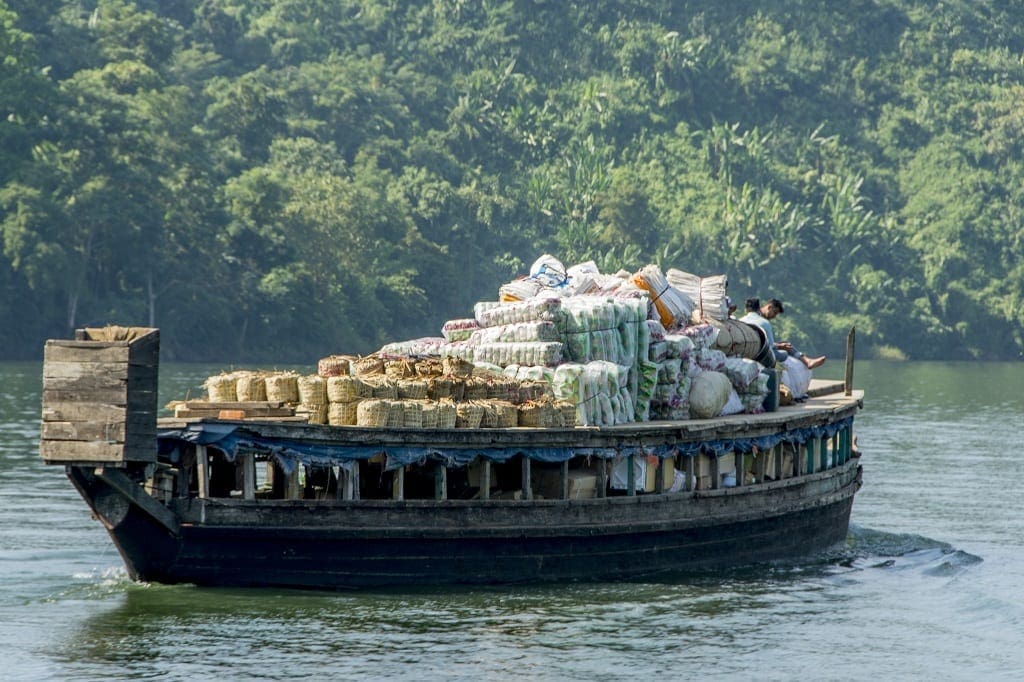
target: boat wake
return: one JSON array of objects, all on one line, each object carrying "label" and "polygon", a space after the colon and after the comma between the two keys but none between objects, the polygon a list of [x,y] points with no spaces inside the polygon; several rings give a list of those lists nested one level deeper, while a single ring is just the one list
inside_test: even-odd
[{"label": "boat wake", "polygon": [[949,544],[914,534],[898,534],[851,525],[846,541],[823,555],[821,559],[826,563],[841,568],[858,570],[877,569],[910,570],[937,577],[952,577],[982,562],[982,558],[954,547]]}]

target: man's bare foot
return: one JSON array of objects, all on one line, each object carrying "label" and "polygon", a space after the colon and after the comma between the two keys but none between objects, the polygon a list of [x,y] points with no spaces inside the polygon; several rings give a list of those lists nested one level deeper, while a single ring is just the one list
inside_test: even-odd
[{"label": "man's bare foot", "polygon": [[826,361],[826,356],[822,356],[815,358],[806,358],[806,365],[808,369],[814,369],[822,365]]}]

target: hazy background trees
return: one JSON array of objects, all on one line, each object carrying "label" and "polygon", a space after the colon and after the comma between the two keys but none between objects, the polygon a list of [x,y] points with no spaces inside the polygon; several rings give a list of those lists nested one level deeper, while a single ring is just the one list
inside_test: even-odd
[{"label": "hazy background trees", "polygon": [[369,352],[387,341],[437,334],[444,320],[464,316],[546,251],[570,263],[593,259],[604,269],[637,269],[650,261],[700,274],[728,273],[732,298],[776,295],[788,303],[780,333],[817,352],[837,352],[850,325],[857,325],[862,351],[884,357],[994,359],[1024,355],[1024,2],[860,0],[840,4],[785,0],[757,3],[644,0],[631,3],[548,0],[180,0],[0,0],[0,358],[38,357],[44,338],[69,335],[76,326],[115,323],[161,326],[165,357],[184,360],[310,362],[329,352]]}]

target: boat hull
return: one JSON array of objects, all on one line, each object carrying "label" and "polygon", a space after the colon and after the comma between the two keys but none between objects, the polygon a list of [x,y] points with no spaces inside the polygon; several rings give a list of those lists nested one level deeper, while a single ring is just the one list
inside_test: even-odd
[{"label": "boat hull", "polygon": [[571,501],[406,501],[327,501],[320,503],[256,500],[176,500],[171,507],[180,522],[176,534],[135,504],[111,504],[115,492],[83,470],[71,469],[68,474],[107,527],[134,580],[219,586],[267,586],[330,589],[433,585],[616,580],[751,564],[811,555],[845,540],[854,495],[860,484],[860,468],[856,459],[839,467],[793,479],[715,491]]}]

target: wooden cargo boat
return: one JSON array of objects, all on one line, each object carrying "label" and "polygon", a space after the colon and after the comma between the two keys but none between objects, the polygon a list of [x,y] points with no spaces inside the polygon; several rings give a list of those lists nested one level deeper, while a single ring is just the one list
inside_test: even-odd
[{"label": "wooden cargo boat", "polygon": [[846,382],[813,382],[808,400],[770,412],[699,420],[646,422],[611,427],[442,429],[334,427],[257,418],[157,420],[156,385],[159,343],[157,330],[122,329],[100,334],[83,329],[75,341],[48,341],[45,359],[42,456],[49,463],[60,464],[114,541],[133,580],[208,585],[328,588],[620,579],[754,563],[809,555],[844,540],[861,471],[851,429],[863,397]]}]

